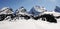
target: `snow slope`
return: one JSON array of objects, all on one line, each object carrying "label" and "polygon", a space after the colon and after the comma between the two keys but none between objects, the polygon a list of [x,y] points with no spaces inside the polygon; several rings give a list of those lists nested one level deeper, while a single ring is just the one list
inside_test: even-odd
[{"label": "snow slope", "polygon": [[60,13],[52,11],[53,12],[45,12],[41,14],[51,14],[52,15],[53,13],[53,16],[60,16]]},{"label": "snow slope", "polygon": [[22,19],[18,20],[11,22],[13,21],[4,21],[0,22],[0,29],[60,29],[60,20],[58,20],[58,23],[50,23],[45,21],[39,20],[33,20],[32,18],[28,20],[23,19],[21,20]]}]

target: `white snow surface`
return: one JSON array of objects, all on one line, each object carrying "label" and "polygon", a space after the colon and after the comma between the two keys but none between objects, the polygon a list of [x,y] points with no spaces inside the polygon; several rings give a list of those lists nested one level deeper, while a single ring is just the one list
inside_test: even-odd
[{"label": "white snow surface", "polygon": [[33,20],[32,18],[28,20],[23,19],[19,18],[20,19],[15,21],[11,21],[5,20],[7,21],[1,21],[0,24],[0,29],[60,29],[60,20],[58,18],[58,21],[57,19],[58,23],[50,23],[45,21],[39,20]]},{"label": "white snow surface", "polygon": [[41,14],[53,14],[53,16],[60,16],[60,13],[52,11],[53,12],[45,12]]}]

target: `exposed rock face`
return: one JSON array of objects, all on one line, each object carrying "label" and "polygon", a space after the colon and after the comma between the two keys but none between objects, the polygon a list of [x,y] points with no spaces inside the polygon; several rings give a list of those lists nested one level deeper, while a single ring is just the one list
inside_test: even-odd
[{"label": "exposed rock face", "polygon": [[[42,20],[52,23],[57,23],[57,21],[53,15],[48,14],[45,14],[40,16],[40,17],[43,18]],[[45,18],[47,19],[44,19]]]},{"label": "exposed rock face", "polygon": [[[11,16],[12,17],[13,16],[13,11],[12,8],[9,8],[9,7],[5,7],[1,9],[1,11],[0,11],[0,16],[1,16],[0,19],[1,21],[4,20],[7,16]],[[1,18],[1,17],[3,17]]]}]

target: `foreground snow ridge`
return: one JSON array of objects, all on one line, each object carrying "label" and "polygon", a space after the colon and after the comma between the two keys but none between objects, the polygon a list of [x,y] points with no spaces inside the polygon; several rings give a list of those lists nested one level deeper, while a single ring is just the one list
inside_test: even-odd
[{"label": "foreground snow ridge", "polygon": [[12,21],[8,21],[8,20],[0,22],[0,29],[60,29],[60,22],[58,23],[50,23],[45,21],[39,20],[33,20],[32,18],[28,20],[22,19],[24,20],[19,19],[21,20],[17,20],[13,22]]}]

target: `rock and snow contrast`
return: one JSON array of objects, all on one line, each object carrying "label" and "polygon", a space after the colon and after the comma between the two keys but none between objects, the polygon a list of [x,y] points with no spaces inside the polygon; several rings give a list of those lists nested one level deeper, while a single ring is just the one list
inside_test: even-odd
[{"label": "rock and snow contrast", "polygon": [[12,16],[13,14],[13,9],[8,7],[5,7],[1,9],[0,12],[0,21],[4,20],[5,19],[9,16]]},{"label": "rock and snow contrast", "polygon": [[19,13],[17,14],[22,14],[22,15],[26,13],[26,10],[23,6],[16,11],[17,12]]},{"label": "rock and snow contrast", "polygon": [[44,7],[37,6],[37,5],[33,7],[32,8],[29,12],[31,14],[35,15],[35,16],[43,12],[47,12],[46,11]]},{"label": "rock and snow contrast", "polygon": [[[11,8],[7,7],[6,7],[2,9],[1,8],[0,15],[0,29],[60,29],[60,14],[59,16],[60,12],[59,14],[60,10],[59,12],[60,8],[57,6],[54,11],[50,12],[46,11],[44,7],[36,6],[34,6],[28,13],[24,7],[22,7],[18,9],[14,12],[13,11]],[[57,11],[56,12],[56,10],[57,10]],[[3,19],[2,20],[2,18],[3,18]]]},{"label": "rock and snow contrast", "polygon": [[5,7],[1,9],[0,14],[12,14],[13,12],[12,8],[6,7]]}]

